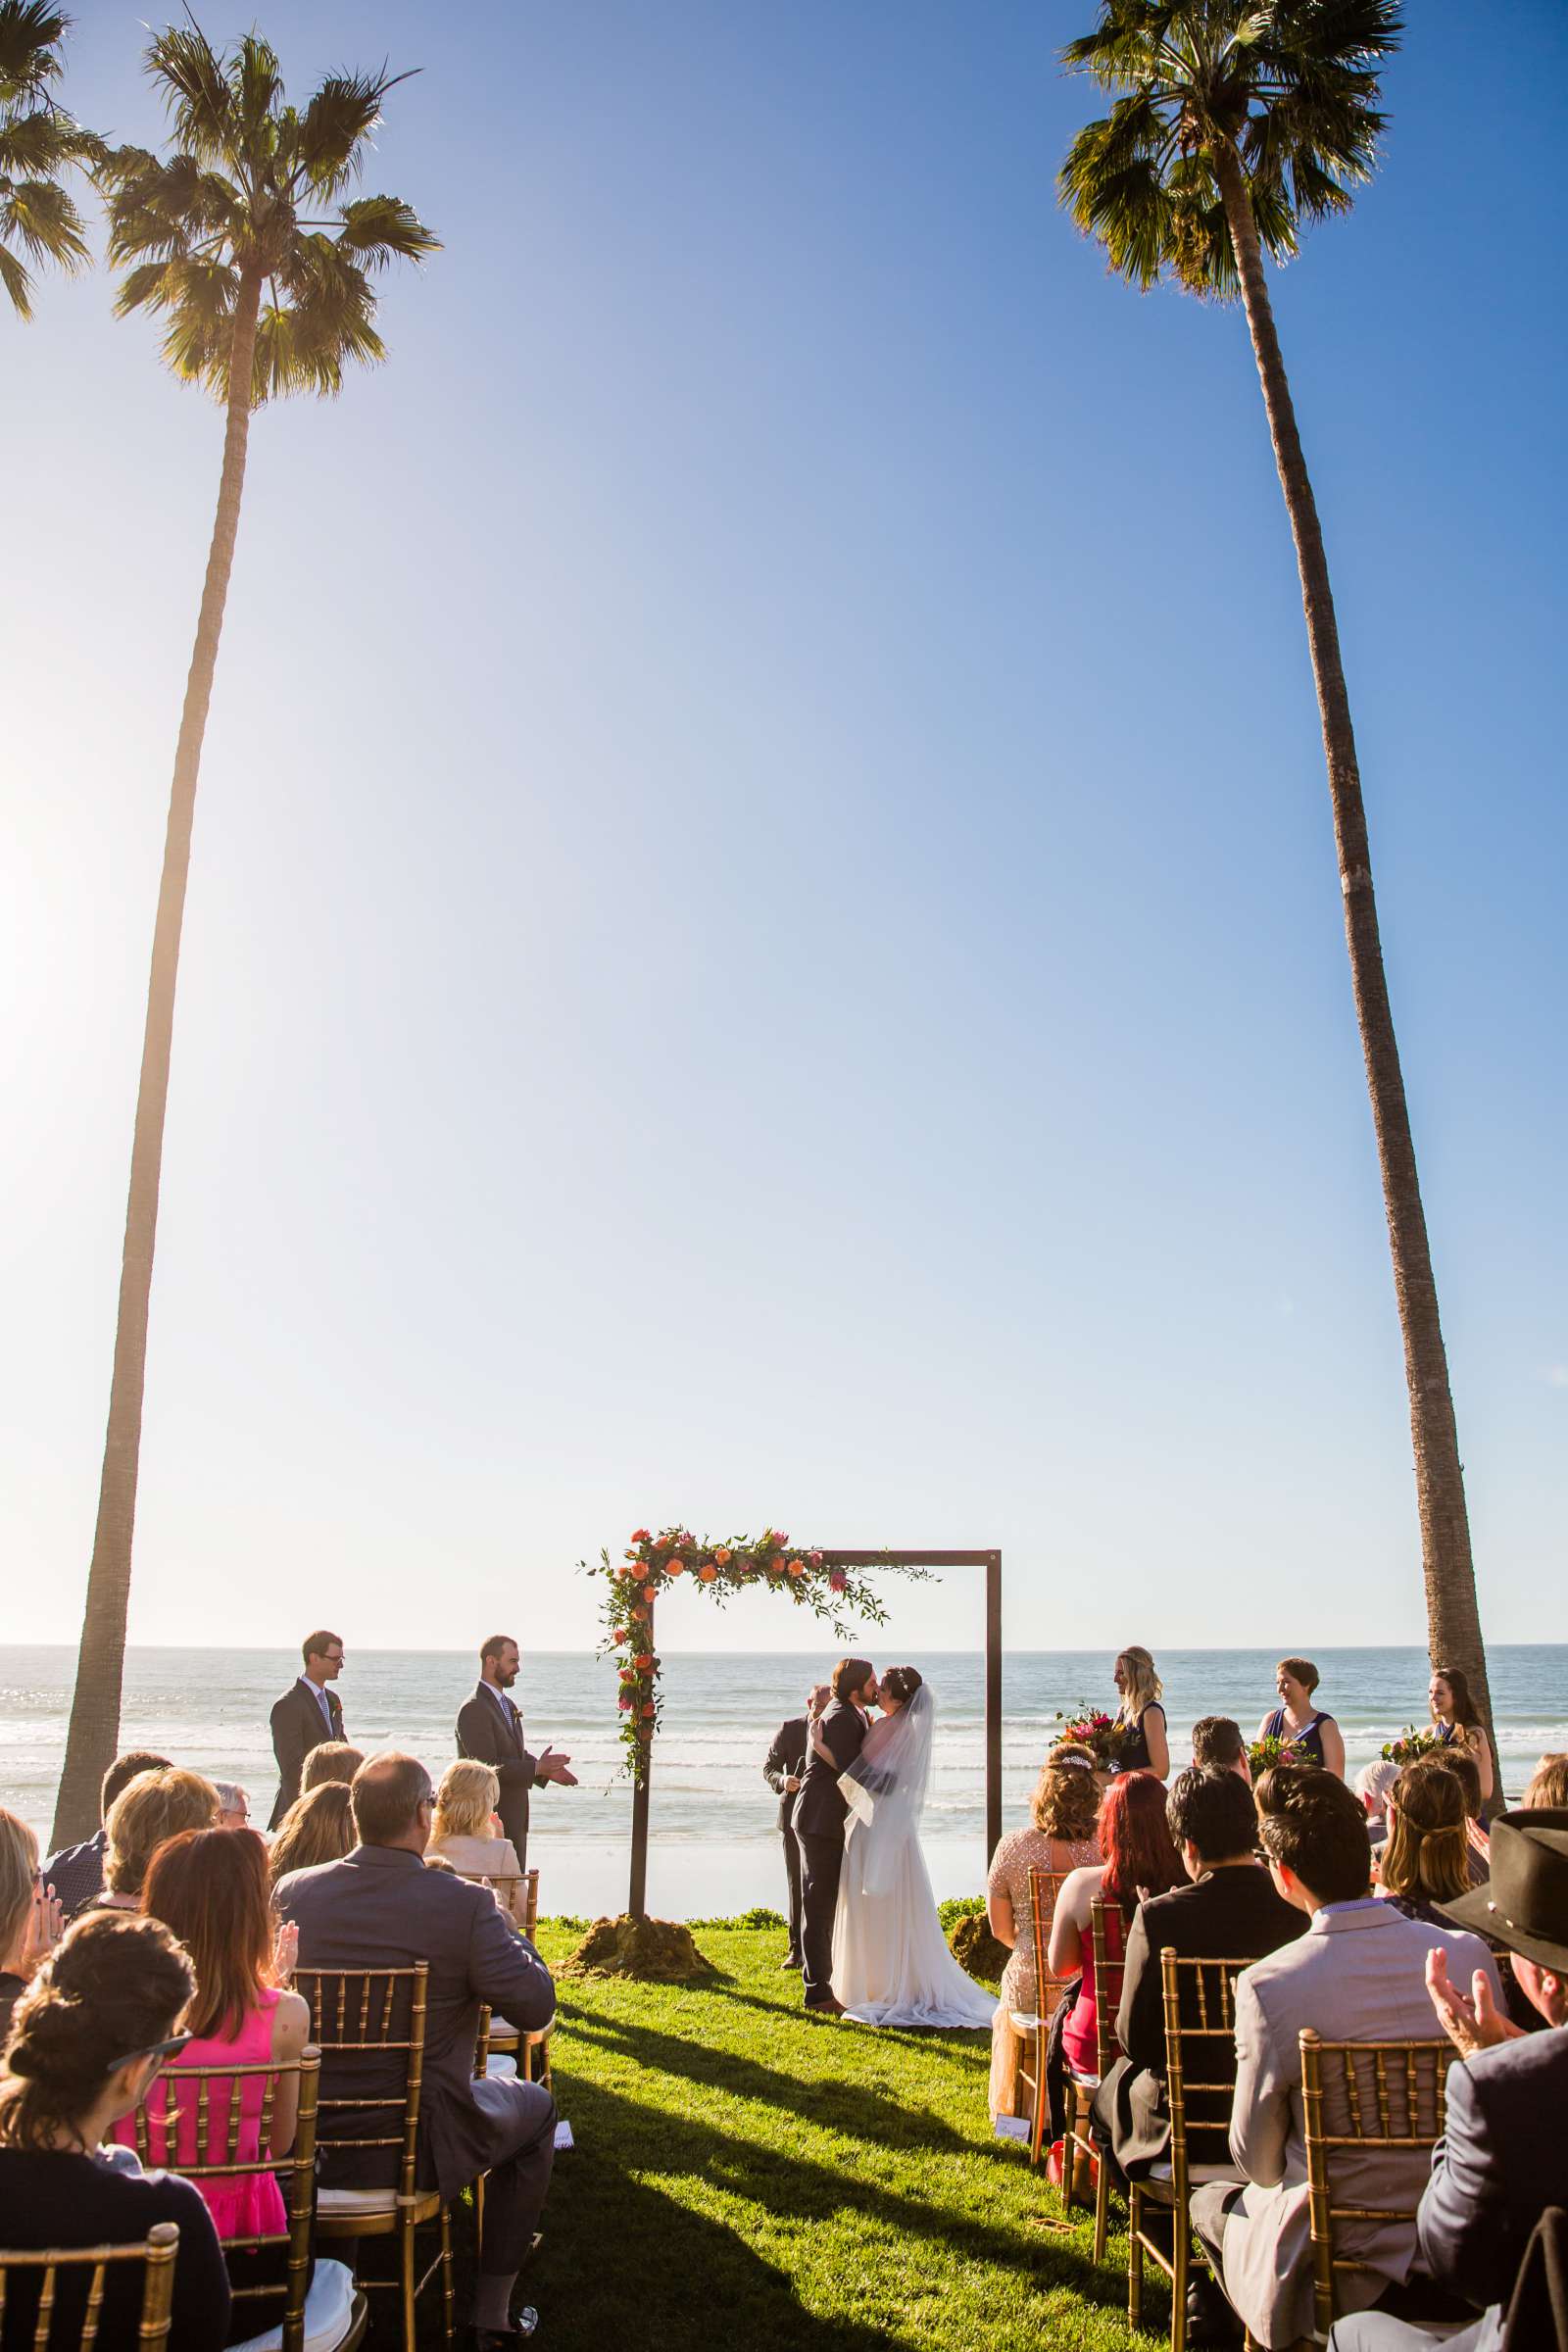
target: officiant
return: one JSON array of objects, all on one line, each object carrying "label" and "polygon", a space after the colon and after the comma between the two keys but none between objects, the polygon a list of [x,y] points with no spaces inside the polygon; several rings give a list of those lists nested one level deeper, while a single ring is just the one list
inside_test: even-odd
[{"label": "officiant", "polygon": [[801,1935],[801,1853],[795,1831],[796,1802],[806,1772],[809,1724],[817,1719],[832,1693],[824,1683],[809,1691],[806,1716],[786,1720],[775,1735],[763,1766],[763,1776],[780,1799],[778,1821],[783,1844],[788,1893],[787,1911],[789,1943],[782,1969],[800,1971],[804,1964]]},{"label": "officiant", "polygon": [[499,1811],[504,1834],[515,1849],[518,1871],[525,1871],[530,1790],[537,1785],[577,1786],[567,1755],[546,1746],[537,1756],[526,1750],[522,1715],[509,1694],[519,1673],[520,1652],[513,1638],[496,1635],[485,1641],[480,1652],[481,1677],[474,1692],[459,1710],[456,1728],[458,1754],[492,1766],[500,1784]]}]

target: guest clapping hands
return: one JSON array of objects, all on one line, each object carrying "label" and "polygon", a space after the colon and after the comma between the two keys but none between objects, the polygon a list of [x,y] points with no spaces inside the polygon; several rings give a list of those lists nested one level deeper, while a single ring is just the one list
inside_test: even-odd
[{"label": "guest clapping hands", "polygon": [[1345,1749],[1343,1737],[1334,1718],[1317,1708],[1313,1695],[1321,1678],[1313,1661],[1298,1656],[1280,1660],[1275,1676],[1280,1704],[1260,1722],[1257,1739],[1272,1738],[1294,1743],[1310,1755],[1315,1763],[1343,1781],[1345,1777]]}]

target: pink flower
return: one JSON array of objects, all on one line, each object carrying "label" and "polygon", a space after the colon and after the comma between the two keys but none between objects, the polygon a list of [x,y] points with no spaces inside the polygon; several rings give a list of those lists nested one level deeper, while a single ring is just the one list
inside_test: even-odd
[{"label": "pink flower", "polygon": [[848,1589],[848,1576],[844,1571],[836,1570],[830,1573],[828,1581],[831,1590],[836,1593],[842,1593]]}]

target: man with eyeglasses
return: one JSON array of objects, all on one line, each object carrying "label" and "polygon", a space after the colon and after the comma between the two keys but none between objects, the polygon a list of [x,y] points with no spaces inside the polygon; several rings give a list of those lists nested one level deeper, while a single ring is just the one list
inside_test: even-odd
[{"label": "man with eyeglasses", "polygon": [[[509,2317],[513,2285],[531,2245],[552,2171],[556,2113],[550,2093],[539,2083],[471,2076],[479,2007],[485,2003],[523,2033],[541,2030],[555,2014],[554,1983],[532,1946],[510,1928],[489,1888],[422,1867],[435,1800],[429,1775],[417,1759],[390,1752],[361,1765],[350,1788],[358,1843],[345,1858],[285,1875],[274,1891],[274,1907],[299,1928],[298,1968],[307,1983],[312,1969],[387,1969],[427,1963],[426,2013],[416,2180],[450,2200],[487,2174],[474,2318],[476,2352],[501,2352],[536,2324],[525,2311],[516,2327]],[[358,2051],[347,2061],[325,2048],[321,2083],[322,2115],[330,2120],[334,2098],[397,2096],[404,2053],[389,2049],[384,2064]],[[332,2149],[329,2122],[322,2122],[318,2142],[322,2183],[334,2187],[388,2187],[396,2185],[396,2150]]]},{"label": "man with eyeglasses", "polygon": [[279,1786],[268,1828],[275,1829],[298,1796],[304,1760],[318,1745],[344,1740],[342,1704],[329,1686],[342,1672],[345,1648],[340,1636],[320,1629],[308,1635],[302,1644],[304,1670],[288,1690],[274,1703],[270,1716],[273,1749],[279,1773]]}]

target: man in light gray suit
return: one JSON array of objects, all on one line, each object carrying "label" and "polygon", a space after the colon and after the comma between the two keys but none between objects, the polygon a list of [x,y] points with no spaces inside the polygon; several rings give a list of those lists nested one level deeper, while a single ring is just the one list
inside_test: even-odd
[{"label": "man in light gray suit", "polygon": [[[510,2293],[529,2248],[552,2174],[556,2116],[553,2100],[542,2084],[471,2076],[479,2007],[486,2002],[520,2030],[535,2031],[549,2023],[556,2005],[552,1978],[530,1944],[511,1930],[489,1889],[424,1868],[434,1795],[426,1769],[413,1757],[384,1753],[360,1766],[350,1788],[359,1842],[345,1858],[285,1875],[273,1892],[275,1909],[298,1925],[300,1969],[429,1967],[416,2180],[450,2198],[488,2173],[474,2316],[476,2352],[502,2352],[524,2332],[511,2324]],[[323,2099],[395,2094],[402,2073],[402,2053],[339,2055],[328,2049],[321,2072]],[[320,2177],[327,2186],[384,2187],[395,2180],[395,2152],[331,2147],[332,2132],[323,2127],[318,2140]],[[345,2140],[356,2136],[351,2109],[339,2109],[330,2118]],[[388,2167],[377,2175],[364,2169],[381,2156]]]},{"label": "man in light gray suit", "polygon": [[[1462,1982],[1481,1970],[1500,1996],[1494,1961],[1480,1937],[1417,1923],[1370,1892],[1370,1847],[1361,1806],[1338,1777],[1319,1769],[1284,1766],[1264,1775],[1256,1789],[1260,1842],[1278,1892],[1310,1916],[1306,1934],[1242,1972],[1237,1994],[1237,2080],[1230,2133],[1231,2151],[1248,2186],[1205,2182],[1192,2196],[1193,2219],[1235,2312],[1264,2347],[1290,2346],[1313,2331],[1313,2305],[1298,2032],[1309,2027],[1328,2040],[1432,2040],[1434,2020],[1424,1979],[1428,1952],[1441,1951]],[[1392,2282],[1405,2280],[1417,2249],[1413,2212],[1431,2165],[1427,2149],[1336,2153],[1335,2193],[1350,2204],[1410,2209],[1410,2222],[1346,2224],[1339,2249],[1369,2266],[1343,2274],[1342,2300],[1352,2310],[1373,2305]],[[1437,2137],[1436,2107],[1405,2122],[1396,2085],[1391,2082],[1391,2105],[1408,2132]],[[1325,2126],[1332,2132],[1348,2127],[1344,2093],[1333,2079],[1325,2087]],[[1374,2103],[1369,2066],[1364,2105]]]}]

